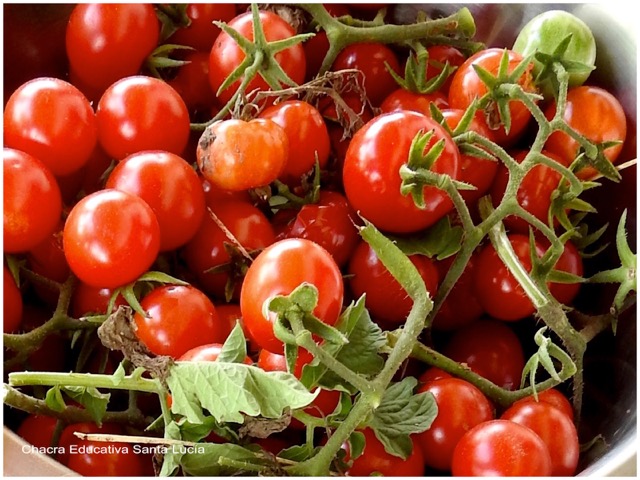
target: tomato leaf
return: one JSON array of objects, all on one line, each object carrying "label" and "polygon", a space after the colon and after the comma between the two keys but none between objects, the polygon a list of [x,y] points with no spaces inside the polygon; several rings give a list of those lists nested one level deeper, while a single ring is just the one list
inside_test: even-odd
[{"label": "tomato leaf", "polygon": [[241,326],[239,321],[237,321],[235,326],[225,341],[222,347],[219,355],[216,361],[220,362],[235,363],[242,363],[247,355],[246,340]]},{"label": "tomato leaf", "polygon": [[424,392],[417,394],[413,393],[418,381],[412,377],[407,377],[400,382],[393,384],[385,391],[380,405],[375,411],[369,423],[379,441],[383,444],[385,449],[389,454],[406,459],[411,455],[412,447],[411,434],[419,433],[428,430],[437,415],[437,405],[432,394],[428,392]]},{"label": "tomato leaf", "polygon": [[456,254],[460,250],[463,233],[463,228],[460,226],[452,226],[448,216],[440,220],[433,226],[417,236],[390,237],[401,251],[408,256],[418,254],[441,260]]},{"label": "tomato leaf", "polygon": [[215,362],[178,362],[171,367],[167,381],[172,397],[172,413],[186,417],[191,423],[202,423],[206,417],[205,409],[219,422],[228,422],[243,423],[244,419],[243,414],[254,416],[260,415],[266,418],[279,418],[286,408],[296,409],[309,405],[317,395],[309,392],[293,375],[283,372],[266,372],[260,368],[244,364]]},{"label": "tomato leaf", "polygon": [[49,389],[46,394],[45,398],[45,402],[47,406],[52,410],[58,412],[62,412],[66,408],[66,404],[61,391],[60,386],[54,386]]},{"label": "tomato leaf", "polygon": [[306,443],[302,445],[295,445],[291,447],[284,449],[278,453],[278,457],[286,459],[297,462],[301,462],[306,460],[312,457],[316,453],[319,448],[314,448],[310,445]]},{"label": "tomato leaf", "polygon": [[[229,476],[238,474],[238,464],[244,464],[246,467],[246,472],[253,473],[257,471],[264,471],[268,470],[271,462],[260,455],[260,453],[238,445],[229,443],[221,444],[207,443],[203,443],[193,447],[181,456],[180,464],[184,473],[190,476]],[[232,467],[224,462],[225,459],[233,461]]]},{"label": "tomato leaf", "polygon": [[100,425],[107,410],[107,408],[110,398],[110,394],[101,392],[96,388],[92,387],[72,386],[65,386],[62,389],[70,398],[79,403],[88,411],[95,422]]},{"label": "tomato leaf", "polygon": [[[182,454],[179,450],[171,448],[164,454],[162,467],[160,474],[161,477],[165,477],[172,476],[179,467]],[[164,434],[164,438],[168,439],[181,440],[181,432],[179,427],[175,422],[171,422],[165,425]]]}]

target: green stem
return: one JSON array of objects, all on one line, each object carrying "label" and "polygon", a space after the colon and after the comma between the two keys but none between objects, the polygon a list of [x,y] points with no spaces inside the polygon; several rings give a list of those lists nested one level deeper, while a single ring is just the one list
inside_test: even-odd
[{"label": "green stem", "polygon": [[122,390],[134,390],[142,392],[161,394],[165,392],[158,379],[149,379],[136,376],[126,376],[122,378],[117,378],[112,375],[98,374],[74,373],[36,372],[17,372],[9,374],[9,385],[14,387],[27,386],[75,386]]}]

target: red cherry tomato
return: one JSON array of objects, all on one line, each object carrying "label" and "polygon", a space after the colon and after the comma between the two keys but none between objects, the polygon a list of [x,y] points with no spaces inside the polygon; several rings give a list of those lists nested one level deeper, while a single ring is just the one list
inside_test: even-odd
[{"label": "red cherry tomato", "polygon": [[5,146],[30,154],[42,161],[56,176],[67,175],[79,169],[86,164],[96,144],[97,138],[96,117],[88,100],[77,88],[65,81],[54,78],[36,78],[20,86],[9,98],[4,111],[4,138]]},{"label": "red cherry tomato", "polygon": [[39,415],[31,414],[21,423],[16,432],[22,438],[33,446],[41,448],[49,448],[52,444],[53,436],[57,421],[55,418],[43,415]]},{"label": "red cherry tomato", "polygon": [[[487,88],[475,71],[474,66],[481,67],[493,75],[497,74],[505,49],[499,48],[490,48],[478,52],[467,59],[454,73],[449,90],[449,103],[452,108],[465,110],[475,99],[479,99],[487,93]],[[512,145],[524,132],[531,118],[531,114],[527,107],[520,101],[511,101],[509,105],[511,120],[510,130],[506,132],[498,114],[498,110],[495,105],[490,105],[479,118],[483,119],[492,131],[495,142],[503,146]],[[524,74],[518,79],[518,83],[522,86],[525,91],[534,91],[532,73],[533,64],[531,64]],[[509,72],[513,71],[524,58],[519,54],[510,50],[506,50],[509,58]]]},{"label": "red cherry tomato", "polygon": [[[564,246],[564,250],[557,262],[554,268],[556,270],[573,274],[573,275],[582,276],[584,271],[583,259],[574,243],[567,241]],[[561,304],[570,305],[578,294],[581,287],[581,283],[549,283],[550,292]],[[545,244],[544,239],[541,243]]]},{"label": "red cherry tomato", "polygon": [[319,111],[309,103],[297,100],[288,100],[269,107],[260,114],[260,118],[270,119],[283,128],[289,141],[289,153],[284,169],[278,177],[284,182],[293,186],[299,185],[302,176],[310,172],[318,162],[319,168],[323,169],[326,167],[330,151],[330,142],[327,127]]},{"label": "red cherry tomato", "polygon": [[195,171],[183,158],[165,151],[145,151],[128,156],[116,165],[106,183],[106,187],[124,191],[138,196],[148,204],[156,215],[160,229],[160,251],[172,250],[187,243],[195,234],[199,228],[205,214],[205,198],[200,179]]},{"label": "red cherry tomato", "polygon": [[431,111],[430,106],[432,103],[441,110],[445,109],[449,106],[447,97],[442,93],[438,92],[423,94],[416,93],[400,88],[391,92],[382,102],[380,106],[382,113],[388,113],[397,111],[408,110],[418,112],[431,118]]},{"label": "red cherry tomato", "polygon": [[49,169],[39,160],[32,156],[21,151],[5,148],[3,152],[3,182],[4,186],[3,197],[3,247],[5,253],[19,253],[28,251],[47,239],[54,231],[60,220],[62,209],[62,203],[60,191],[55,178]]},{"label": "red cherry tomato", "polygon": [[71,70],[80,81],[98,92],[104,91],[109,85],[122,78],[137,74],[146,58],[150,55],[158,43],[160,32],[160,25],[152,4],[79,4],[74,9],[69,20],[66,33],[66,48]]},{"label": "red cherry tomato", "polygon": [[12,275],[7,267],[3,265],[3,333],[12,333],[18,330],[21,322],[23,309],[23,302],[20,290],[17,285]]},{"label": "red cherry tomato", "polygon": [[540,437],[530,429],[514,422],[506,420],[493,420],[488,422],[481,423],[470,430],[462,437],[454,451],[452,465],[452,472],[454,476],[517,476],[522,477],[551,475],[552,465],[549,450]]},{"label": "red cherry tomato", "polygon": [[[68,278],[70,274],[70,269],[65,256],[62,243],[63,229],[64,223],[60,220],[57,228],[49,237],[42,242],[31,249],[26,257],[29,269],[47,279],[60,283],[64,283]],[[59,293],[55,288],[51,288],[42,284],[34,283],[33,286],[37,296],[53,307],[57,305]]]},{"label": "red cherry tomato", "polygon": [[437,367],[430,367],[422,373],[418,379],[420,384],[424,384],[440,379],[449,378],[453,378],[453,376],[441,369]]},{"label": "red cherry tomato", "polygon": [[568,477],[574,475],[579,460],[580,448],[577,431],[575,426],[571,419],[560,410],[548,403],[531,401],[520,402],[507,409],[500,418],[514,422],[529,428],[539,435],[548,448],[551,458],[552,469],[551,475]]},{"label": "red cherry tomato", "polygon": [[160,239],[160,231],[157,219],[148,204],[135,195],[112,189],[105,189],[85,197],[73,207],[66,221],[63,234],[63,245],[68,264],[72,271],[81,281],[96,287],[113,288],[119,287],[135,280],[153,264],[159,251]]},{"label": "red cherry tomato", "polygon": [[[179,361],[188,361],[197,362],[210,361],[212,362],[217,360],[222,350],[222,344],[218,343],[213,343],[195,347],[189,350],[177,359]],[[253,362],[250,357],[246,356],[242,363],[252,366]]]},{"label": "red cherry tomato", "polygon": [[99,428],[95,423],[88,422],[76,423],[67,425],[62,431],[58,444],[62,452],[57,456],[57,460],[64,465],[67,466],[71,457],[77,453],[72,454],[72,449],[77,452],[78,446],[81,441],[75,434],[76,432],[88,434],[109,434],[120,435],[124,433],[122,427],[117,424],[104,423]]},{"label": "red cherry tomato", "polygon": [[[248,269],[243,284],[240,297],[240,303],[244,322],[251,337],[262,347],[274,353],[283,354],[283,343],[274,335],[273,324],[278,316],[273,312],[269,312],[267,316],[263,315],[264,302],[278,295],[288,295],[303,283],[314,285],[318,291],[318,302],[313,314],[323,322],[333,326],[341,313],[344,288],[340,269],[327,251],[316,243],[303,239],[286,239],[277,242],[262,251]],[[277,276],[272,272],[278,272]]]},{"label": "red cherry tomato", "polygon": [[399,457],[387,453],[383,445],[377,438],[371,429],[367,428],[361,431],[365,437],[365,447],[362,455],[355,459],[352,466],[347,473],[353,477],[360,477],[369,476],[374,473],[378,473],[384,476],[391,476],[410,477],[423,476],[424,472],[424,462],[422,452],[414,439],[411,455],[405,460]]},{"label": "red cherry tomato", "polygon": [[[245,54],[233,38],[223,31],[218,36],[211,49],[210,56],[209,78],[212,89],[217,95],[222,104],[226,104],[232,97],[240,85],[240,80],[233,83],[223,91],[218,93],[219,88],[225,80],[241,63],[245,58]],[[276,53],[275,59],[286,74],[297,84],[301,84],[304,80],[306,62],[302,45],[298,44]],[[270,42],[287,39],[295,35],[295,31],[287,22],[273,12],[265,11],[260,11],[259,15],[265,37]],[[228,26],[249,40],[253,42],[253,20],[251,11],[239,15],[229,22]],[[249,83],[245,91],[249,93],[255,90],[269,90],[269,86],[260,75],[256,75]]]},{"label": "red cherry tomato", "polygon": [[164,150],[180,156],[187,145],[190,132],[190,123],[188,109],[180,96],[168,83],[155,78],[144,76],[131,76],[122,79],[111,85],[102,96],[97,108],[96,115],[98,126],[98,137],[100,144],[109,155],[120,160],[131,154],[146,150]]},{"label": "red cherry tomato", "polygon": [[494,418],[493,406],[483,393],[473,385],[465,380],[454,378],[441,378],[427,383],[419,389],[419,393],[428,392],[434,396],[438,409],[437,416],[428,430],[415,436],[415,443],[421,448],[426,465],[441,471],[450,471],[454,448],[462,436],[470,429],[476,425]]},{"label": "red cherry tomato", "polygon": [[83,476],[98,476],[129,477],[141,476],[149,471],[145,463],[146,459],[141,455],[135,452],[133,445],[129,443],[105,442],[93,442],[85,440],[80,440],[77,445],[77,451],[82,452],[70,456],[68,467]]},{"label": "red cherry tomato", "polygon": [[189,46],[199,51],[205,52],[209,53],[214,42],[222,30],[212,22],[216,21],[229,22],[237,15],[237,5],[230,3],[209,4],[207,3],[189,3],[186,8],[185,14],[189,18],[190,22],[188,26],[177,29],[168,39],[168,43]]},{"label": "red cherry tomato", "polygon": [[[86,315],[95,314],[106,314],[110,300],[114,292],[113,289],[107,288],[95,287],[82,282],[79,282],[75,287],[71,302],[71,312],[74,317],[79,318]],[[119,294],[114,303],[114,309],[122,305],[128,305],[123,296]]]},{"label": "red cherry tomato", "polygon": [[[356,248],[352,255],[348,266],[349,280],[349,285],[353,294],[357,298],[366,293],[365,302],[368,310],[374,318],[395,324],[404,323],[414,303],[404,290],[378,258],[375,252],[366,242],[362,241]],[[436,295],[438,283],[438,270],[428,257],[420,255],[413,255],[409,258],[417,269],[426,285],[428,293],[432,298]]]},{"label": "red cherry tomato", "polygon": [[531,401],[536,402],[544,402],[549,404],[558,409],[573,421],[574,417],[573,407],[567,397],[558,390],[553,388],[548,389],[537,393],[537,401],[533,395],[524,398],[515,402],[512,406],[522,403]]},{"label": "red cherry tomato", "polygon": [[[454,47],[447,45],[434,45],[427,48],[428,55],[428,62],[426,70],[426,78],[430,79],[438,77],[441,73],[445,64],[448,63],[452,67],[459,67],[465,62],[466,58],[459,50]],[[452,75],[450,75],[441,86],[440,91],[444,92],[448,92],[452,79]]]},{"label": "red cherry tomato", "polygon": [[[625,142],[627,131],[627,123],[625,113],[619,101],[609,92],[601,88],[593,86],[580,86],[569,90],[567,94],[567,102],[563,117],[569,126],[592,142],[599,143],[610,141],[616,141]],[[546,143],[545,148],[561,157],[564,165],[569,166],[579,153],[579,144],[564,132],[553,132]],[[608,160],[615,163],[623,147],[623,143],[605,150],[605,155]],[[578,178],[589,179],[597,174],[596,170],[590,166],[578,171]],[[556,115],[556,106],[553,102],[545,111],[545,115],[550,119]]]},{"label": "red cherry tomato", "polygon": [[455,179],[459,179],[460,161],[458,148],[445,130],[433,120],[416,112],[400,111],[375,117],[354,135],[347,151],[343,171],[343,182],[347,198],[355,210],[382,230],[395,233],[410,233],[429,227],[453,208],[451,201],[445,192],[434,187],[424,187],[424,196],[425,208],[419,209],[410,195],[402,195],[400,191],[401,186],[400,167],[407,162],[412,141],[419,132],[426,133],[432,131],[433,135],[425,149],[430,149],[438,140],[443,140],[445,148],[432,167],[431,171],[449,175]]},{"label": "red cherry tomato", "polygon": [[194,51],[186,54],[183,60],[187,63],[179,67],[175,77],[168,82],[176,91],[180,95],[188,109],[193,114],[202,111],[208,113],[217,102],[214,92],[211,89],[208,78],[209,66],[209,56],[208,52],[200,51]]},{"label": "red cherry tomato", "polygon": [[466,364],[471,370],[503,388],[513,390],[519,387],[521,378],[525,363],[523,349],[519,339],[512,329],[502,322],[491,319],[481,319],[469,325],[456,330],[442,350],[445,355],[458,362]]},{"label": "red cherry tomato", "polygon": [[137,336],[147,347],[151,352],[157,355],[167,355],[177,359],[191,349],[203,345],[213,343],[223,343],[226,338],[226,326],[222,324],[218,316],[214,305],[204,293],[191,286],[181,286],[168,285],[154,288],[141,302],[142,309],[147,313],[147,318],[135,312],[134,318]]}]

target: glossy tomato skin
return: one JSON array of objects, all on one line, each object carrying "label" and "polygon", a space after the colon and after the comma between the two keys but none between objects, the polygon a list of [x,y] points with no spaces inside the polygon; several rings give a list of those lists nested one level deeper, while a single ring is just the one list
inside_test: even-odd
[{"label": "glossy tomato skin", "polygon": [[228,325],[228,335],[239,321],[244,334],[244,335],[248,342],[248,351],[252,354],[256,353],[261,349],[248,335],[246,327],[242,318],[241,310],[239,304],[235,303],[229,303],[227,304],[217,304],[216,309],[219,317],[222,323]]},{"label": "glossy tomato skin", "polygon": [[424,187],[425,209],[418,208],[410,195],[405,196],[400,193],[401,179],[399,171],[401,166],[407,162],[411,144],[417,133],[435,132],[427,147],[426,151],[442,138],[446,147],[430,169],[435,172],[449,175],[455,179],[459,178],[460,168],[460,158],[458,148],[445,130],[433,120],[416,112],[400,111],[375,117],[356,133],[350,143],[346,154],[343,171],[343,182],[347,198],[355,210],[381,230],[394,233],[410,233],[429,227],[452,209],[453,205],[446,193],[433,187]]},{"label": "glossy tomato skin", "polygon": [[97,128],[95,114],[88,100],[76,87],[65,81],[54,78],[37,78],[27,82],[18,88],[10,97],[4,111],[4,146],[23,151],[39,159],[57,176],[67,175],[79,169],[86,164],[97,142]]},{"label": "glossy tomato skin", "polygon": [[[487,313],[493,317],[505,321],[517,321],[534,314],[535,308],[522,287],[503,262],[492,244],[486,244],[479,253],[474,278],[474,288],[477,299]],[[518,259],[528,273],[532,268],[529,237],[518,233],[513,233],[508,235],[509,240]],[[544,254],[544,250],[540,242],[535,243],[536,254],[540,257]]]},{"label": "glossy tomato skin", "polygon": [[160,247],[160,229],[155,215],[146,202],[132,194],[112,189],[105,189],[85,197],[72,208],[66,221],[63,234],[63,248],[71,271],[82,281],[93,286],[107,288],[116,288],[133,281],[148,270],[155,260]]},{"label": "glossy tomato skin", "polygon": [[367,428],[361,431],[365,437],[365,448],[361,456],[355,459],[352,466],[348,471],[348,475],[354,477],[359,477],[368,476],[376,472],[384,476],[415,477],[424,475],[424,463],[422,451],[413,439],[413,447],[411,455],[405,460],[399,457],[394,456],[386,452],[383,445],[377,438],[371,429]]},{"label": "glossy tomato skin", "polygon": [[164,151],[145,151],[128,156],[116,165],[107,179],[105,187],[124,191],[138,196],[146,202],[155,213],[160,229],[160,251],[169,251],[184,245],[195,235],[205,215],[205,198],[201,183],[195,170],[182,158],[172,153]]},{"label": "glossy tomato skin", "polygon": [[168,82],[176,91],[180,95],[192,116],[201,111],[208,112],[217,102],[214,92],[211,89],[208,78],[209,66],[209,57],[208,52],[198,51],[194,51],[185,55],[184,60],[187,63],[179,67],[175,77]]},{"label": "glossy tomato skin", "polygon": [[[109,442],[105,444],[104,442],[94,442],[86,440],[79,440],[77,446],[79,453],[71,455],[67,465],[70,469],[83,476],[122,477],[131,477],[142,476],[150,470],[144,463],[149,460],[135,452],[132,444],[126,443]],[[92,451],[92,447],[95,448],[107,449],[104,454],[102,451]]]},{"label": "glossy tomato skin", "polygon": [[432,394],[435,399],[438,409],[437,416],[428,430],[415,436],[415,444],[422,449],[425,464],[440,471],[450,471],[454,449],[461,437],[474,426],[494,418],[493,407],[491,403],[479,389],[467,381],[456,378],[442,378],[428,382],[419,389],[419,393],[428,392]]},{"label": "glossy tomato skin", "polygon": [[555,388],[550,388],[537,394],[537,401],[533,395],[532,395],[517,401],[512,404],[512,407],[521,403],[530,402],[544,402],[549,404],[561,411],[564,414],[573,421],[574,419],[574,414],[572,404],[565,395]]},{"label": "glossy tomato skin", "polygon": [[191,349],[203,345],[213,343],[223,343],[226,338],[226,328],[221,323],[213,303],[202,291],[190,286],[179,286],[167,285],[156,288],[141,300],[141,306],[148,316],[144,317],[136,312],[134,316],[137,336],[147,347],[151,352],[157,355],[167,355],[173,358],[178,358]]},{"label": "glossy tomato skin", "polygon": [[[230,240],[211,215],[207,214],[195,235],[185,246],[182,251],[185,260],[190,270],[195,274],[199,284],[207,293],[221,299],[225,298],[226,294],[225,288],[230,276],[237,272],[230,272],[210,273],[206,271],[230,262],[231,258],[225,244],[231,244]],[[275,242],[275,234],[269,221],[262,211],[248,202],[238,201],[227,201],[219,204],[213,210],[216,216],[246,251],[251,252],[263,249]],[[232,278],[236,283],[233,296],[235,300],[239,298],[241,278]]]},{"label": "glossy tomato skin", "polygon": [[22,318],[23,306],[23,302],[20,290],[17,285],[12,275],[7,267],[3,265],[3,333],[12,333],[18,330]]},{"label": "glossy tomato skin", "polygon": [[359,81],[363,86],[367,97],[374,106],[379,106],[382,102],[398,85],[387,69],[386,64],[396,73],[400,75],[400,65],[394,52],[388,46],[378,43],[357,43],[348,46],[341,51],[335,59],[332,67],[333,71],[348,69],[356,69],[363,73]]},{"label": "glossy tomato skin", "polygon": [[482,423],[469,430],[462,438],[454,450],[452,466],[452,472],[454,476],[521,476],[550,476],[552,469],[551,457],[548,448],[539,436],[528,428],[514,422],[499,419]]},{"label": "glossy tomato skin", "polygon": [[[497,74],[501,60],[505,50],[501,48],[489,48],[478,52],[470,57],[457,69],[452,78],[449,90],[449,103],[452,108],[465,110],[474,100],[482,97],[487,91],[486,85],[482,82],[474,69],[474,65],[481,67],[493,75]],[[520,138],[531,119],[531,113],[523,103],[518,101],[513,101],[508,104],[511,117],[511,127],[507,133],[500,120],[496,107],[492,106],[479,116],[487,125],[492,132],[495,142],[502,146],[510,146]],[[531,72],[533,65],[532,63],[526,71],[518,81],[525,91],[531,92],[535,91]],[[509,58],[509,72],[513,71],[523,59],[521,55],[510,50],[506,50]]]},{"label": "glossy tomato skin", "polygon": [[[71,71],[85,84],[98,92],[103,91],[110,85],[120,79],[138,73],[144,61],[158,44],[160,32],[160,26],[152,4],[80,4],[73,9],[66,32],[66,48]],[[131,37],[134,31],[136,37]]]},{"label": "glossy tomato skin", "polygon": [[430,105],[433,104],[441,110],[449,107],[448,100],[443,93],[438,91],[431,93],[422,94],[409,91],[402,88],[400,88],[391,92],[382,102],[380,108],[383,113],[388,113],[396,111],[407,110],[418,112],[426,116],[431,117],[431,109]]},{"label": "glossy tomato skin", "polygon": [[206,129],[197,146],[197,162],[202,175],[213,185],[224,190],[239,191],[265,186],[277,179],[285,169],[289,155],[289,141],[285,130],[272,120],[259,118],[249,121],[234,119],[217,122]]},{"label": "glossy tomato skin", "polygon": [[[354,297],[359,298],[365,293],[366,297],[365,304],[373,318],[398,325],[404,323],[411,309],[413,302],[401,285],[393,277],[377,256],[375,252],[368,243],[361,241],[352,255],[348,265],[349,285]],[[436,294],[439,281],[437,268],[428,257],[420,255],[413,255],[408,257],[417,269],[424,282],[430,297],[433,298]]]},{"label": "glossy tomato skin", "polygon": [[[95,287],[79,281],[75,287],[71,302],[71,313],[76,319],[86,315],[95,314],[106,314],[108,309],[109,302],[114,292],[113,289],[107,288]],[[122,305],[127,305],[126,300],[119,294],[114,303],[114,309]]]},{"label": "glossy tomato skin", "polygon": [[503,322],[493,319],[481,319],[455,331],[441,351],[446,355],[457,362],[466,364],[471,370],[503,388],[513,391],[519,387],[521,378],[525,363],[523,348],[518,337],[510,327]]},{"label": "glossy tomato skin", "polygon": [[[597,143],[612,141],[620,141],[621,143],[604,151],[605,157],[612,163],[616,162],[622,149],[627,133],[627,123],[624,109],[618,100],[609,92],[599,87],[591,86],[582,86],[569,89],[567,96],[567,102],[563,117],[569,126],[592,142]],[[562,162],[566,167],[573,162],[579,153],[579,144],[564,132],[553,132],[546,143],[545,148],[562,158]],[[585,167],[577,173],[578,177],[585,180],[589,179],[596,175],[597,171],[591,167]],[[549,120],[556,115],[556,104],[552,103],[545,111],[545,115]]]},{"label": "glossy tomato skin", "polygon": [[[459,67],[465,62],[466,58],[462,52],[456,48],[448,45],[434,45],[427,48],[428,56],[428,62],[426,70],[426,78],[429,79],[436,78],[442,71],[443,67],[447,62],[452,67]],[[453,75],[450,75],[441,87],[440,91],[447,93],[450,87]]]},{"label": "glossy tomato skin", "polygon": [[[223,91],[218,93],[220,87],[224,81],[245,58],[245,55],[234,39],[227,34],[223,32],[216,38],[210,53],[209,79],[212,89],[217,95],[222,104],[226,104],[232,97],[238,88],[241,80],[236,81]],[[301,44],[297,44],[277,53],[275,59],[284,71],[296,84],[300,84],[304,81],[306,62],[303,48]],[[265,37],[270,42],[286,39],[295,35],[295,31],[288,23],[273,12],[265,11],[260,11],[259,15]],[[253,41],[253,21],[251,11],[239,15],[229,22],[228,25],[250,41]],[[271,89],[261,76],[257,75],[247,86],[246,91],[247,93],[257,90],[263,91]]]},{"label": "glossy tomato skin", "polygon": [[217,21],[228,22],[237,16],[237,8],[235,4],[231,3],[208,4],[206,3],[191,3],[187,5],[185,13],[190,20],[190,25],[180,28],[170,36],[168,42],[174,44],[189,46],[199,51],[209,53],[214,42],[222,30],[212,22]]},{"label": "glossy tomato skin", "polygon": [[287,135],[289,147],[289,153],[284,169],[278,178],[291,186],[296,186],[300,184],[302,176],[310,172],[316,166],[316,159],[320,168],[324,169],[326,167],[330,151],[330,140],[326,125],[319,111],[309,103],[297,100],[287,100],[269,107],[262,112],[259,117],[271,120],[282,127]]},{"label": "glossy tomato skin", "polygon": [[[191,349],[186,352],[177,359],[179,361],[190,361],[194,362],[213,361],[217,360],[221,352],[223,344],[218,343],[209,344],[198,346]],[[246,356],[243,361],[244,364],[250,365],[254,364],[250,357]]]},{"label": "glossy tomato skin", "polygon": [[75,455],[71,453],[72,448],[76,449],[81,440],[74,434],[77,432],[88,434],[112,434],[116,435],[125,433],[120,425],[111,423],[103,423],[100,427],[94,423],[90,422],[82,422],[80,423],[73,423],[68,425],[62,430],[58,444],[61,449],[61,453],[57,456],[57,460],[64,465],[67,466],[71,457]]},{"label": "glossy tomato skin", "polygon": [[139,75],[134,75],[122,79],[109,86],[99,101],[96,112],[99,142],[103,149],[115,159],[120,160],[131,154],[147,150],[161,150],[180,155],[187,145],[190,132],[189,112],[180,95],[167,83],[155,78]]},{"label": "glossy tomato skin", "polygon": [[19,253],[28,251],[47,239],[56,229],[62,213],[62,201],[59,187],[55,178],[45,164],[38,159],[24,152],[8,148],[3,148],[3,248],[5,253]]},{"label": "glossy tomato skin", "polygon": [[338,320],[342,307],[344,288],[340,270],[330,254],[322,247],[311,241],[303,239],[286,239],[277,242],[264,249],[249,267],[244,280],[240,296],[240,302],[243,318],[250,336],[263,348],[275,353],[283,354],[283,344],[274,334],[273,325],[278,315],[270,311],[267,317],[262,313],[265,301],[279,295],[288,295],[303,283],[313,284],[318,289],[318,303],[312,314],[325,323],[333,326]]},{"label": "glossy tomato skin", "polygon": [[576,428],[572,420],[560,410],[549,403],[530,401],[516,403],[501,415],[502,419],[509,420],[529,428],[539,435],[548,448],[551,458],[552,469],[551,476],[571,476],[575,474],[580,454],[580,446]]}]

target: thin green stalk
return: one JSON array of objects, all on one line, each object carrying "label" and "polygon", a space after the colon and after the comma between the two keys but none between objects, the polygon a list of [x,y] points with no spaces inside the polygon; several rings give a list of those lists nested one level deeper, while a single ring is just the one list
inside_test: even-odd
[{"label": "thin green stalk", "polygon": [[122,390],[135,390],[140,392],[155,393],[159,395],[165,391],[159,380],[143,378],[138,376],[127,376],[119,378],[112,375],[98,374],[72,373],[40,372],[15,372],[9,374],[9,385],[14,387],[27,386],[75,386]]}]

